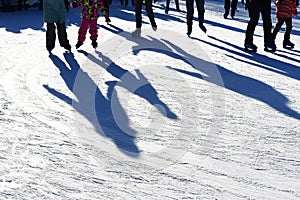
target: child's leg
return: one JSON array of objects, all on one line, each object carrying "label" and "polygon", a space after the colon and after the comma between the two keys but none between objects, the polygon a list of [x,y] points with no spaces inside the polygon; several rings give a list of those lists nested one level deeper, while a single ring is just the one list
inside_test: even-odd
[{"label": "child's leg", "polygon": [[51,51],[55,46],[56,35],[55,32],[56,27],[55,27],[54,23],[47,23],[46,38],[46,47],[48,51]]},{"label": "child's leg", "polygon": [[89,20],[87,19],[82,19],[82,20],[78,33],[78,41],[83,42],[85,41],[86,34],[89,26]]},{"label": "child's leg", "polygon": [[290,36],[292,28],[292,18],[289,18],[285,19],[285,21],[286,27],[284,37],[284,41],[288,41],[290,40]]},{"label": "child's leg", "polygon": [[61,46],[70,51],[71,50],[71,46],[70,46],[68,38],[67,40],[67,35],[65,23],[59,23],[61,24],[57,24],[58,37],[60,45]]},{"label": "child's leg", "polygon": [[282,26],[284,22],[284,19],[282,18],[278,18],[277,22],[273,30],[272,35],[272,40],[275,41],[277,34]]},{"label": "child's leg", "polygon": [[93,19],[95,20],[90,20],[90,27],[89,32],[91,36],[90,37],[91,40],[94,41],[92,40],[97,40],[98,36],[97,23],[97,19]]}]

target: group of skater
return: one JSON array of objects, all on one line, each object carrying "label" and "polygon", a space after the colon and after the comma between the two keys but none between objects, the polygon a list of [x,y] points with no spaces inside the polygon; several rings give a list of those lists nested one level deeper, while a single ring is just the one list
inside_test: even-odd
[{"label": "group of skater", "polygon": [[[82,46],[86,38],[87,30],[90,34],[91,44],[95,49],[98,46],[97,41],[98,36],[97,27],[97,21],[100,12],[104,16],[107,23],[111,22],[109,15],[109,6],[112,0],[43,0],[42,4],[45,23],[47,27],[46,34],[46,47],[50,54],[55,47],[56,29],[60,46],[71,52],[71,46],[67,37],[65,22],[66,20],[66,12],[69,6],[74,8],[82,5],[81,16],[82,20],[79,28],[76,48]],[[283,43],[283,48],[288,49],[293,49],[295,45],[290,40],[290,36],[292,28],[292,16],[297,16],[297,7],[299,4],[299,0],[274,0],[276,7],[276,11],[277,23],[272,31],[271,8],[272,0],[247,0],[242,2],[249,14],[249,21],[245,33],[244,50],[247,52],[257,52],[257,47],[253,41],[253,36],[261,14],[262,15],[264,38],[264,51],[271,52],[275,52],[276,48],[275,39],[284,22],[286,26]],[[132,37],[138,37],[141,35],[142,19],[142,9],[144,5],[148,17],[153,30],[157,31],[157,25],[155,19],[154,13],[152,8],[153,0],[132,0],[132,3],[135,7],[135,13],[136,29],[131,33]],[[196,6],[198,13],[198,27],[205,33],[207,30],[204,24],[205,0],[186,0],[186,18],[187,30],[186,35],[191,36],[194,17],[194,9]],[[224,14],[223,16],[226,20],[230,12],[231,17],[234,18],[237,8],[237,0],[224,0]],[[165,13],[168,15],[170,0],[166,0]],[[179,0],[174,0],[176,6],[176,10],[180,13]],[[25,3],[31,5],[38,0],[27,0]],[[125,7],[128,3],[128,0],[125,0]],[[120,0],[121,6],[124,0]]]}]

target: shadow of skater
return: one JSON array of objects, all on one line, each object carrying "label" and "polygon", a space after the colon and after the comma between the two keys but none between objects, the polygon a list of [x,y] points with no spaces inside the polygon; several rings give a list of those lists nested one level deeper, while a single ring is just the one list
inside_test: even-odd
[{"label": "shadow of skater", "polygon": [[115,63],[109,58],[98,51],[96,51],[98,58],[91,54],[89,54],[82,50],[78,51],[82,53],[88,57],[92,61],[103,68],[113,76],[119,79],[120,81],[110,84],[111,88],[111,92],[116,84],[117,85],[124,88],[130,92],[139,96],[147,101],[152,105],[156,107],[163,115],[171,119],[177,119],[177,115],[171,111],[169,107],[165,103],[159,99],[157,92],[155,89],[143,74],[137,68],[135,71],[138,77],[134,76],[131,72],[122,68]]},{"label": "shadow of skater", "polygon": [[192,59],[196,62],[193,62],[202,64],[198,66],[193,66],[194,68],[203,73],[207,75],[204,78],[201,74],[174,68],[170,68],[179,72],[198,78],[204,79],[209,82],[220,86],[235,92],[246,96],[260,101],[266,104],[280,112],[296,119],[300,119],[300,114],[288,106],[289,101],[287,97],[282,94],[269,85],[267,84],[252,78],[235,73],[223,67],[216,65],[217,69],[222,77],[223,84],[220,83],[213,78],[215,75],[211,73],[212,71],[206,66],[211,66],[211,64],[205,64],[206,61],[189,54],[182,49],[168,41],[164,41],[167,43],[177,51],[181,53],[182,57],[187,60]]},{"label": "shadow of skater", "polygon": [[[121,151],[126,154],[133,157],[138,157],[139,151],[134,141],[135,137],[135,132],[128,124],[128,117],[118,101],[112,101],[111,99],[104,97],[94,81],[90,78],[88,74],[81,69],[74,57],[73,53],[65,53],[64,56],[70,68],[70,70],[63,61],[58,57],[54,55],[49,56],[52,61],[60,71],[61,76],[70,90],[75,96],[77,100],[75,100],[53,89],[46,85],[43,86],[48,90],[48,92],[60,99],[71,105],[94,126],[95,130],[102,135],[108,138],[110,138]],[[117,112],[118,118],[123,119],[116,122],[114,112]],[[114,110],[111,110],[113,106]]]}]

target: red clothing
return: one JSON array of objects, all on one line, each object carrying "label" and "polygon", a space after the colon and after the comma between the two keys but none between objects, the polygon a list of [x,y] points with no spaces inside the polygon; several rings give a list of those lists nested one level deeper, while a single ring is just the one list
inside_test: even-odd
[{"label": "red clothing", "polygon": [[97,19],[93,19],[93,20],[83,18],[78,32],[78,41],[83,42],[85,41],[86,35],[86,34],[89,28],[90,38],[92,40],[96,40],[98,37],[97,23]]},{"label": "red clothing", "polygon": [[101,10],[103,15],[106,16],[107,13],[106,13],[103,2],[100,0],[75,0],[72,4],[71,2],[71,7],[76,8],[74,7],[82,6],[82,10],[81,14],[82,20],[79,30],[78,35],[78,41],[83,42],[85,41],[87,31],[89,30],[91,40],[96,40],[98,36],[97,24],[97,20],[99,16],[99,11]]},{"label": "red clothing", "polygon": [[106,13],[103,2],[99,0],[75,0],[72,4],[71,2],[71,7],[76,8],[74,7],[82,6],[82,8],[81,17],[84,19],[92,19],[90,20],[97,19],[99,16],[99,10],[100,12],[100,9],[105,17]]},{"label": "red clothing", "polygon": [[[290,18],[294,15],[295,16],[297,15],[296,0],[285,0],[277,1],[279,0],[274,0],[274,2],[276,6],[276,17],[279,18]],[[280,2],[282,3],[279,3]]]}]

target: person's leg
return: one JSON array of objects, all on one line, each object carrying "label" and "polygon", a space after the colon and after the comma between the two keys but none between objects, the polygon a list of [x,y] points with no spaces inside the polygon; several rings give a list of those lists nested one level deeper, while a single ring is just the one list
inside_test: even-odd
[{"label": "person's leg", "polygon": [[142,0],[136,0],[135,5],[135,10],[136,24],[136,28],[141,28],[142,24]]},{"label": "person's leg", "polygon": [[267,1],[262,2],[261,11],[263,23],[264,39],[265,44],[271,44],[275,42],[272,39],[272,29],[271,12],[271,2]]},{"label": "person's leg", "polygon": [[283,47],[284,48],[289,49],[293,49],[295,46],[295,44],[290,41],[290,36],[292,28],[292,18],[287,18],[286,20],[285,18],[286,28],[284,36]]},{"label": "person's leg", "polygon": [[55,45],[56,35],[55,30],[56,28],[54,23],[47,23],[46,38],[46,47],[49,52],[50,52],[54,49]]},{"label": "person's leg", "polygon": [[83,42],[84,42],[86,38],[86,34],[88,30],[89,26],[89,20],[87,19],[82,19],[78,33],[78,41]]},{"label": "person's leg", "polygon": [[254,32],[259,20],[260,14],[258,5],[255,4],[248,8],[248,10],[250,19],[247,26],[246,30],[245,45],[248,44],[253,44],[253,38]]},{"label": "person's leg", "polygon": [[198,13],[198,16],[199,24],[202,23],[203,25],[204,21],[204,16],[205,10],[204,8],[205,0],[196,0],[196,5]]},{"label": "person's leg", "polygon": [[97,21],[97,19],[93,19],[95,20],[91,20],[89,21],[90,25],[89,34],[90,32],[90,38],[93,42],[94,40],[96,41],[98,37]]},{"label": "person's leg", "polygon": [[190,35],[192,31],[193,20],[194,10],[194,0],[186,0],[186,9],[187,13],[186,17],[187,23],[187,35]]},{"label": "person's leg", "polygon": [[275,41],[276,37],[282,26],[285,20],[283,18],[279,18],[278,17],[277,22],[273,30],[272,35],[272,40]]},{"label": "person's leg", "polygon": [[61,47],[63,47],[67,50],[71,51],[71,47],[69,43],[69,41],[67,37],[67,35],[65,23],[59,23],[55,24],[57,25],[58,36],[59,42]]},{"label": "person's leg", "polygon": [[92,43],[91,43],[94,49],[95,48],[98,46],[97,40],[98,36],[97,21],[97,19],[93,19],[95,20],[90,20],[89,23],[90,23],[90,27],[89,32],[91,36],[90,35],[90,39],[92,40]]},{"label": "person's leg", "polygon": [[292,29],[292,18],[289,18],[285,19],[285,21],[286,27],[284,37],[284,41],[288,41],[290,40],[290,36]]},{"label": "person's leg", "polygon": [[230,9],[230,0],[224,0],[224,9],[225,11],[223,17],[226,19],[228,17]]},{"label": "person's leg", "polygon": [[165,13],[168,14],[169,8],[170,0],[166,0]]},{"label": "person's leg", "polygon": [[199,26],[202,31],[206,33],[207,30],[205,26],[204,25],[204,14],[205,10],[204,8],[205,0],[196,0],[196,4],[198,12]]},{"label": "person's leg", "polygon": [[234,18],[237,7],[237,0],[232,0],[231,5],[231,17]]},{"label": "person's leg", "polygon": [[180,0],[173,0],[175,1],[176,9],[179,13],[180,12],[179,1]]},{"label": "person's leg", "polygon": [[145,8],[149,19],[152,27],[155,29],[157,28],[157,26],[155,20],[153,11],[152,6],[152,0],[145,0]]}]

